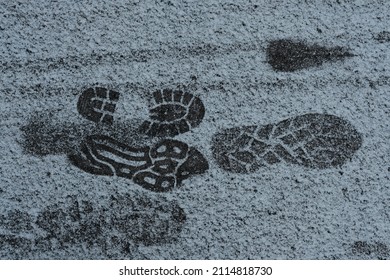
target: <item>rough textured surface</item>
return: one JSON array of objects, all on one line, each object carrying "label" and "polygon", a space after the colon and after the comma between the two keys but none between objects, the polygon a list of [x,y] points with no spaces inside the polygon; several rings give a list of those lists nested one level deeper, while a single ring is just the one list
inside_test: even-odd
[{"label": "rough textured surface", "polygon": [[[224,0],[202,1],[46,1],[1,1],[0,34],[0,129],[0,255],[2,259],[23,258],[71,259],[75,258],[194,259],[388,259],[390,242],[389,128],[390,84],[389,1],[262,1]],[[98,176],[83,171],[71,164],[66,155],[77,152],[86,137],[97,134],[109,136],[135,147],[149,146],[162,140],[139,133],[140,124],[150,120],[150,109],[155,105],[153,93],[165,89],[187,92],[200,99],[205,109],[202,121],[173,138],[199,151],[208,161],[209,171],[185,179],[179,189],[157,195],[122,177]],[[361,135],[361,146],[344,164],[322,169],[293,164],[271,164],[248,174],[234,173],[222,169],[213,158],[212,136],[225,129],[248,126],[263,126],[310,113],[333,115],[347,122]],[[320,59],[311,52],[294,48],[295,58],[283,60],[300,66],[289,71],[275,70],[269,58],[269,45],[280,40],[290,40],[322,49],[344,50],[353,55],[338,59]],[[77,105],[81,93],[98,86],[120,94],[113,107],[106,107],[106,122],[96,123],[80,115]],[[130,200],[140,204],[141,214],[135,215]],[[298,62],[309,55],[308,62]],[[98,236],[93,241],[90,234]]]}]

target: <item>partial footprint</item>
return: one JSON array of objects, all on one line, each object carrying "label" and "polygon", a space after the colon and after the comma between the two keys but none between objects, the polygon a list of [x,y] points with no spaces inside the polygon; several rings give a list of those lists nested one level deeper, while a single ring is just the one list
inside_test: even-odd
[{"label": "partial footprint", "polygon": [[315,66],[318,66],[325,62],[341,60],[354,55],[340,47],[329,48],[317,45],[309,45],[303,42],[295,41],[287,39],[281,39],[279,40],[271,41],[268,46],[266,51],[267,53],[268,62],[274,70],[278,71],[291,72]]},{"label": "partial footprint", "polygon": [[77,107],[79,114],[85,118],[92,121],[96,123],[101,123],[109,125],[112,125],[114,119],[113,115],[115,112],[116,104],[119,99],[120,93],[115,91],[100,87],[96,87],[94,88],[89,88],[83,92],[80,96],[78,100]]},{"label": "partial footprint", "polygon": [[162,196],[154,197],[148,197],[143,194],[139,195],[130,194],[111,196],[110,205],[110,214],[109,223],[107,230],[111,228],[117,229],[118,232],[123,234],[125,240],[131,240],[137,243],[141,243],[145,245],[155,245],[165,243],[170,243],[178,239],[183,226],[186,221],[186,215],[183,209],[181,208],[176,200],[170,200]]},{"label": "partial footprint", "polygon": [[69,202],[61,205],[55,204],[48,207],[39,214],[36,221],[37,226],[47,234],[35,242],[41,245],[41,249],[48,251],[65,249],[70,246],[84,246],[88,249],[99,248],[108,256],[124,254],[131,254],[130,249],[131,244],[142,244],[147,246],[173,242],[178,238],[186,218],[184,211],[176,201],[169,200],[164,197],[149,197],[135,193],[120,195],[112,195],[106,207],[91,201],[82,200],[72,197]]},{"label": "partial footprint", "polygon": [[154,92],[153,94],[155,105],[150,110],[150,120],[144,122],[141,127],[141,132],[151,136],[172,137],[181,133],[184,133],[197,126],[201,123],[205,113],[205,107],[200,99],[189,93],[178,90],[165,89]]},{"label": "partial footprint", "polygon": [[18,211],[10,211],[1,217],[0,230],[5,233],[0,234],[0,259],[22,259],[33,258],[38,259],[50,252],[55,252],[58,257],[67,258],[64,250],[76,247],[82,248],[83,251],[96,252],[96,249],[109,258],[121,258],[132,255],[131,249],[135,249],[140,244],[147,246],[175,242],[179,237],[187,217],[184,211],[175,200],[170,200],[162,196],[147,196],[143,193],[132,192],[131,194],[111,195],[108,201],[93,201],[80,199],[75,196],[67,196],[64,202],[50,205],[38,212],[36,218],[26,212]]},{"label": "partial footprint", "polygon": [[17,140],[22,147],[25,154],[30,154],[36,156],[42,156],[58,154],[71,154],[77,152],[81,143],[88,135],[101,134],[110,136],[122,142],[128,143],[136,146],[148,144],[153,141],[150,137],[139,132],[139,127],[143,120],[132,119],[125,122],[121,121],[116,121],[113,125],[109,126],[102,124],[96,124],[78,117],[74,119],[65,118],[56,111],[46,111],[44,112],[36,112],[29,117],[24,125],[20,127],[21,133],[21,138]]},{"label": "partial footprint", "polygon": [[77,167],[91,174],[113,176],[114,175],[134,180],[134,182],[146,189],[156,192],[166,192],[171,190],[180,185],[184,179],[196,174],[203,174],[209,167],[207,161],[200,152],[184,143],[176,140],[168,139],[163,140],[154,145],[135,148],[122,143],[108,136],[100,135],[87,136],[81,147],[81,153],[78,154],[68,155],[69,160]]},{"label": "partial footprint", "polygon": [[212,144],[213,155],[220,167],[228,171],[239,173],[250,173],[255,171],[264,166],[269,166],[281,162],[286,162],[319,169],[334,167],[342,165],[353,156],[356,151],[361,147],[362,141],[361,134],[348,122],[336,116],[324,114],[320,114],[312,113],[286,119],[276,124],[270,124],[262,126],[248,126],[226,129],[218,133],[213,137]]}]

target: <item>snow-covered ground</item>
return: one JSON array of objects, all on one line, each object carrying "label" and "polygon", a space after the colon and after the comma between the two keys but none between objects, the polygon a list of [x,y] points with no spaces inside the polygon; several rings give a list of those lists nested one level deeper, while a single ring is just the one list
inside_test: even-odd
[{"label": "snow-covered ground", "polygon": [[[390,258],[390,127],[390,34],[390,1],[355,1],[246,1],[242,0],[178,1],[173,0],[157,1],[74,1],[64,0],[8,1],[0,2],[0,137],[0,255],[2,259],[16,258],[61,259],[77,258],[192,259],[367,259]],[[205,106],[204,120],[190,131],[175,137],[200,151],[209,163],[208,172],[185,179],[181,187],[170,192],[157,194],[144,189],[129,179],[89,174],[70,164],[65,154],[78,148],[79,142],[94,129],[94,124],[78,115],[76,107],[78,97],[86,88],[98,85],[121,92],[116,114],[121,123],[119,134],[128,142],[147,145],[133,128],[147,118],[154,90],[180,88],[198,96]],[[212,154],[212,138],[220,129],[253,125],[265,125],[308,113],[332,114],[348,121],[362,136],[362,145],[349,161],[337,168],[314,169],[286,163],[275,164],[248,174],[231,173],[219,167]],[[267,47],[272,40],[291,39],[330,48],[340,46],[354,56],[291,72],[275,71],[267,61]],[[128,230],[110,224],[92,233],[85,233],[93,226],[80,227],[77,223],[92,223],[100,217],[116,217],[116,211],[136,211],[135,216],[124,223]],[[132,198],[137,207],[117,202],[116,197]],[[88,238],[88,234],[102,237],[105,241],[94,243]],[[122,237],[120,246],[111,239],[112,235]],[[143,232],[151,242],[139,242]],[[161,234],[169,236],[162,242],[154,235]],[[84,233],[65,234],[73,228]],[[56,228],[48,238],[49,227]],[[185,213],[184,220],[177,211]]]}]

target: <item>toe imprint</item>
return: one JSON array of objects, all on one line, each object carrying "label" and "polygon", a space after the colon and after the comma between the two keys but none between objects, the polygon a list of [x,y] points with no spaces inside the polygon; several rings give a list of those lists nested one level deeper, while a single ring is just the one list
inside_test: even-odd
[{"label": "toe imprint", "polygon": [[117,101],[119,100],[120,93],[118,92],[99,87],[89,88],[82,93],[78,99],[77,108],[80,115],[87,119],[97,123],[103,123],[108,125],[112,125],[114,119],[113,115],[115,111]]},{"label": "toe imprint", "polygon": [[199,125],[203,118],[205,113],[205,109],[201,100],[193,95],[179,90],[164,89],[153,93],[155,104],[155,106],[150,109],[150,120],[143,123],[140,129],[142,132],[152,136],[170,137],[187,132],[191,129]]}]

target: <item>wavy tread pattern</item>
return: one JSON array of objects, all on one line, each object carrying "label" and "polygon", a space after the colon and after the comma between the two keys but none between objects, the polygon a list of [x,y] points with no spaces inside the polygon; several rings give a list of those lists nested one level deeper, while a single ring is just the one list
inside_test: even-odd
[{"label": "wavy tread pattern", "polygon": [[204,173],[209,167],[207,161],[200,152],[184,143],[176,140],[168,139],[163,140],[150,147],[134,148],[124,144],[108,136],[100,135],[93,135],[87,137],[81,146],[81,153],[67,156],[73,165],[91,174],[122,177],[133,180],[137,184],[148,190],[156,192],[165,192],[170,191],[177,187],[187,178],[193,175]]}]

